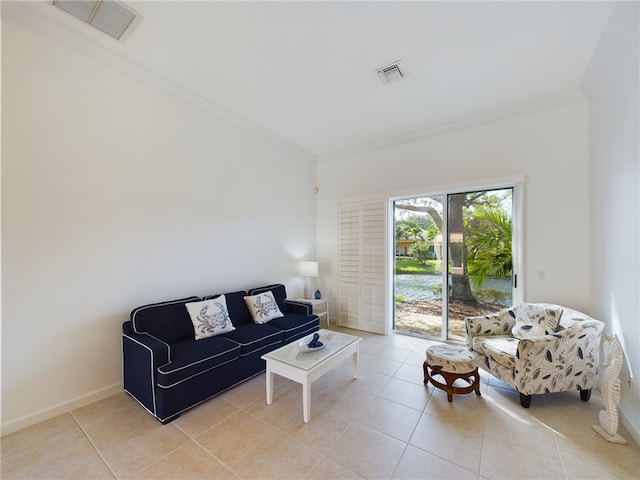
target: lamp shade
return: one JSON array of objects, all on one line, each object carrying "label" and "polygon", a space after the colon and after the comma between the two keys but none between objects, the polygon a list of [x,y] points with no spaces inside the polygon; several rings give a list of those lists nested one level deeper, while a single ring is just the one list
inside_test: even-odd
[{"label": "lamp shade", "polygon": [[318,263],[314,261],[301,261],[299,265],[299,275],[306,277],[318,277]]}]

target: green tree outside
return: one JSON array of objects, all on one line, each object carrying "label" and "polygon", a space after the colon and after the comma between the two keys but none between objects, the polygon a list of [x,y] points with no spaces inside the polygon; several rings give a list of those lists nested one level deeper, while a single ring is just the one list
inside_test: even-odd
[{"label": "green tree outside", "polygon": [[512,251],[512,221],[505,211],[494,207],[489,207],[479,211],[471,217],[467,229],[467,256],[468,272],[475,286],[481,287],[486,277],[504,277],[509,275],[513,272]]},{"label": "green tree outside", "polygon": [[[449,232],[462,234],[463,244],[450,244],[449,260],[463,267],[462,274],[452,275],[451,298],[466,301],[477,301],[470,286],[473,282],[475,292],[479,293],[486,277],[504,277],[512,274],[512,221],[509,209],[503,208],[503,201],[512,194],[507,192],[484,191],[450,195],[449,210]],[[441,201],[437,198],[426,198],[426,203],[421,204],[411,200],[396,203],[396,208],[400,210],[423,213],[423,215],[411,215],[407,218],[397,220],[396,233],[399,224],[406,225],[410,236],[417,238],[418,219],[426,235],[426,241],[430,242],[441,233],[442,219],[437,206]],[[419,264],[427,260],[428,243],[416,242],[408,252]],[[487,297],[487,291],[483,291],[482,297]]]},{"label": "green tree outside", "polygon": [[424,264],[430,259],[431,255],[431,246],[423,241],[420,241],[415,243],[409,248],[408,252],[410,256],[416,259],[419,263]]}]

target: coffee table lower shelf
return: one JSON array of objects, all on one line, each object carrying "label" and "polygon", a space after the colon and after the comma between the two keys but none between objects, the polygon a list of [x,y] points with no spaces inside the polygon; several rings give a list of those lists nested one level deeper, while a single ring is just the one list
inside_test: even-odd
[{"label": "coffee table lower shelf", "polygon": [[298,351],[297,342],[282,347],[261,357],[266,361],[266,403],[271,406],[273,399],[274,374],[280,375],[286,378],[301,384],[303,389],[303,418],[305,423],[309,423],[310,417],[311,384],[316,380],[350,357],[352,357],[353,365],[353,377],[357,379],[359,344],[362,338],[323,330],[319,330],[321,334],[332,334],[333,342],[324,349],[316,352],[303,353]]}]

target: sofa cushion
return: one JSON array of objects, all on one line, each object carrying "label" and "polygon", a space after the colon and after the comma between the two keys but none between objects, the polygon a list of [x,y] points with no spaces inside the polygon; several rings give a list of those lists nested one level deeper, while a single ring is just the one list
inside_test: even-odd
[{"label": "sofa cushion", "polygon": [[302,337],[319,329],[319,318],[315,315],[310,316],[296,313],[287,313],[282,317],[270,321],[268,324],[283,330],[284,340],[287,343],[294,339]]},{"label": "sofa cushion", "polygon": [[[251,316],[247,308],[244,298],[248,293],[245,291],[237,291],[224,294],[230,319],[234,326],[237,326],[244,323],[253,323]],[[219,294],[205,296],[203,299],[206,300],[217,298],[221,295]]]},{"label": "sofa cushion", "polygon": [[273,319],[282,317],[283,315],[271,291],[267,291],[256,295],[243,297],[244,299],[254,322],[260,324],[266,323]]},{"label": "sofa cushion", "polygon": [[195,335],[192,322],[185,306],[186,303],[200,300],[199,297],[193,296],[175,300],[141,306],[132,311],[130,316],[134,331],[137,333],[147,333],[164,342],[169,343],[189,338],[193,339]]},{"label": "sofa cushion", "polygon": [[279,308],[281,312],[285,312],[285,300],[287,295],[285,286],[282,284],[274,284],[256,288],[254,288],[249,290],[248,295],[252,296],[269,291],[271,291]]},{"label": "sofa cushion", "polygon": [[158,368],[158,387],[168,388],[176,385],[190,378],[237,359],[240,355],[241,348],[238,343],[220,336],[216,336],[197,341],[193,338],[174,343],[171,347],[171,362]]},{"label": "sofa cushion", "polygon": [[232,340],[241,346],[240,356],[244,356],[261,351],[266,353],[267,349],[271,350],[278,347],[282,343],[283,337],[283,331],[268,324],[257,324],[251,323],[247,324],[238,325],[235,330],[224,334],[224,337]]},{"label": "sofa cushion", "polygon": [[196,302],[187,303],[186,307],[189,313],[195,332],[195,339],[198,340],[221,334],[235,329],[230,319],[226,303],[225,296],[222,295],[213,299]]},{"label": "sofa cushion", "polygon": [[516,315],[515,324],[512,330],[512,335],[517,338],[527,338],[538,337],[554,333],[558,325],[563,309],[559,307],[544,306],[522,302],[519,306]]},{"label": "sofa cushion", "polygon": [[474,337],[473,342],[473,350],[487,357],[506,368],[511,370],[515,369],[515,358],[519,340],[510,336],[483,336],[481,337]]}]

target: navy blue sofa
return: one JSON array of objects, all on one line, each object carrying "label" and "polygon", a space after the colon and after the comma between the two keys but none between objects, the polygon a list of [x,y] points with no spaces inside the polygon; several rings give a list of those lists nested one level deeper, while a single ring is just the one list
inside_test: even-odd
[{"label": "navy blue sofa", "polygon": [[[123,388],[162,423],[168,423],[185,411],[214,396],[264,371],[266,362],[259,357],[266,353],[319,330],[319,317],[312,314],[310,305],[287,300],[285,285],[277,284],[249,290],[225,293],[228,311],[235,330],[205,339],[195,340],[195,332],[185,304],[191,302],[215,298],[220,295],[195,296],[138,307],[131,312],[130,320],[123,324],[122,344],[123,354]],[[245,295],[256,295],[268,291],[272,292],[283,317],[274,319],[265,324],[255,324],[244,300]]]}]

